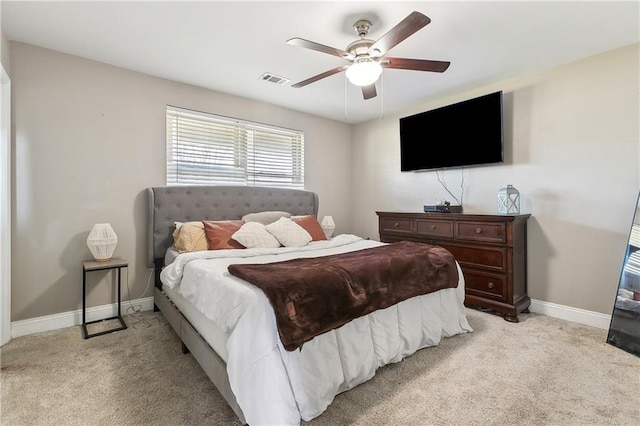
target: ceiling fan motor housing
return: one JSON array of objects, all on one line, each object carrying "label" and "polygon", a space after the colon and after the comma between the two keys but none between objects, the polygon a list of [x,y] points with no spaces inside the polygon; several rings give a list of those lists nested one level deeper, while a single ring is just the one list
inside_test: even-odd
[{"label": "ceiling fan motor housing", "polygon": [[356,22],[353,26],[360,39],[355,41],[351,43],[347,46],[346,51],[357,57],[365,55],[368,57],[372,54],[375,56],[379,56],[380,52],[377,51],[378,55],[374,54],[377,52],[369,52],[370,48],[376,41],[365,38],[367,35],[372,25],[370,21],[365,19]]},{"label": "ceiling fan motor housing", "polygon": [[364,55],[368,55],[369,48],[375,43],[375,41],[363,38],[355,41],[351,43],[347,46],[346,51],[350,53],[356,57]]}]

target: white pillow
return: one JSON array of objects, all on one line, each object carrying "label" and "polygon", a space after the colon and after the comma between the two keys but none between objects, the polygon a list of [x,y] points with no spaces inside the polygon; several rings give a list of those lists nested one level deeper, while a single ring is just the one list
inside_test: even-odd
[{"label": "white pillow", "polygon": [[264,225],[267,225],[276,221],[282,217],[288,217],[292,214],[287,212],[281,211],[262,211],[264,212],[250,213],[243,216],[242,219],[245,222],[258,222]]},{"label": "white pillow", "polygon": [[303,228],[288,218],[282,217],[277,221],[265,226],[265,229],[270,233],[283,245],[287,247],[302,247],[307,245],[312,239],[311,235]]},{"label": "white pillow", "polygon": [[281,246],[280,242],[271,234],[265,229],[265,225],[258,222],[246,222],[243,226],[230,237],[235,240],[247,248],[277,248]]}]

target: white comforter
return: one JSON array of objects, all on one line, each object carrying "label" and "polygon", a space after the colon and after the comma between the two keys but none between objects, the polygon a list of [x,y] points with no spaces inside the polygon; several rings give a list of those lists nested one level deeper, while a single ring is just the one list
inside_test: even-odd
[{"label": "white comforter", "polygon": [[309,420],[320,415],[340,392],[347,390],[373,377],[377,368],[389,363],[396,362],[424,347],[437,345],[441,338],[472,331],[466,319],[464,308],[464,281],[459,267],[460,281],[458,288],[445,290],[411,299],[352,321],[336,330],[325,333],[304,344],[302,350],[290,352],[283,348],[278,335],[273,311],[264,293],[256,287],[230,274],[227,269],[231,263],[267,263],[301,257],[315,257],[373,247],[384,243],[362,239],[356,236],[344,234],[327,241],[314,242],[303,248],[251,249],[195,252],[181,255],[161,272],[162,283],[175,289],[208,318],[229,334],[227,370],[231,387],[248,423],[252,425],[271,424],[299,424],[300,419]]}]

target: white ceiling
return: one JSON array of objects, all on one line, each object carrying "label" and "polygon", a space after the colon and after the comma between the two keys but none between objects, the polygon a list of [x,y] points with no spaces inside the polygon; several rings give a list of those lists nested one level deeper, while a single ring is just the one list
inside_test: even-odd
[{"label": "white ceiling", "polygon": [[[639,1],[561,2],[482,1],[412,2],[381,1],[257,2],[184,1],[136,2],[115,1],[31,2],[1,0],[2,31],[9,39],[44,47],[165,78],[282,106],[341,121],[361,122],[423,103],[436,98],[555,66],[639,41]],[[419,11],[431,18],[431,23],[392,49],[389,56],[450,61],[451,65],[444,74],[392,69],[384,70],[382,82],[377,83],[378,97],[364,101],[360,89],[345,82],[344,72],[298,89],[291,88],[292,84],[345,63],[344,59],[284,43],[289,38],[298,37],[341,49],[358,38],[351,24],[364,16],[374,23],[368,37],[375,41],[414,10]],[[280,86],[258,79],[265,71],[291,79],[291,84]]]}]

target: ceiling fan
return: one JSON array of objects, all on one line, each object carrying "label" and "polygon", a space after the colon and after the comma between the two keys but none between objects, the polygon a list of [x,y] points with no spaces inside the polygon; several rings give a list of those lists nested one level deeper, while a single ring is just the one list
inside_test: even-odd
[{"label": "ceiling fan", "polygon": [[342,65],[292,85],[296,89],[346,70],[347,79],[353,84],[362,87],[364,99],[371,99],[377,95],[375,84],[382,72],[382,68],[390,68],[443,73],[449,66],[451,62],[402,58],[397,58],[385,56],[389,50],[431,22],[430,18],[415,10],[380,38],[376,41],[366,38],[372,24],[367,20],[359,20],[353,25],[360,39],[349,44],[344,51],[300,38],[294,38],[287,40],[288,44],[307,48],[340,57],[349,61],[351,65]]}]

